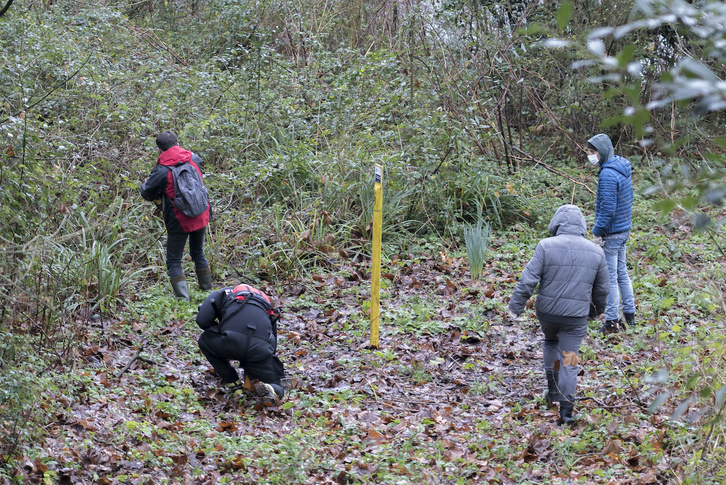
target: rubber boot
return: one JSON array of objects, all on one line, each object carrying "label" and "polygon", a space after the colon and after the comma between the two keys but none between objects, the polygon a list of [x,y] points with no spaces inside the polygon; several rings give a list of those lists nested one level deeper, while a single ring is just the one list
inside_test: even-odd
[{"label": "rubber boot", "polygon": [[634,326],[635,322],[635,315],[630,313],[624,313],[625,322],[627,326]]},{"label": "rubber boot", "polygon": [[207,267],[202,269],[196,270],[196,273],[199,285],[200,290],[204,290],[207,291],[212,289],[211,274],[211,268]]},{"label": "rubber boot", "polygon": [[559,402],[561,398],[560,396],[558,383],[559,371],[549,370],[545,370],[548,387],[548,389],[545,394],[545,398],[548,406],[553,406],[555,402]]},{"label": "rubber boot", "polygon": [[611,334],[620,332],[622,329],[622,324],[619,318],[618,320],[606,320],[604,324],[601,328],[603,335],[606,336]]},{"label": "rubber boot", "polygon": [[186,279],[184,275],[170,279],[174,292],[175,296],[179,299],[189,302],[190,300],[189,290]]},{"label": "rubber boot", "polygon": [[560,422],[563,426],[571,426],[575,424],[575,419],[573,416],[573,403],[564,400],[559,402]]}]

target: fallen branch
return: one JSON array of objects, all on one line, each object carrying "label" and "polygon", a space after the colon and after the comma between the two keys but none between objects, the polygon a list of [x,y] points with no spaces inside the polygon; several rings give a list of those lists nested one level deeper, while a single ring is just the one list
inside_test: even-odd
[{"label": "fallen branch", "polygon": [[[404,404],[407,404],[409,406],[402,406],[394,403],[390,400],[386,401],[378,400],[363,400],[362,403],[374,404],[379,405],[382,407],[387,407],[399,410],[404,411],[410,410],[412,406],[420,407],[421,403],[412,402],[404,401]],[[424,403],[429,405],[432,403]]]},{"label": "fallen branch", "polygon": [[583,187],[589,192],[593,195],[597,195],[588,185],[583,182],[577,180],[566,173],[554,168],[547,164],[512,145],[510,145],[510,148],[518,152],[525,157],[530,160],[541,166],[552,173],[562,177],[566,178],[575,184]]},{"label": "fallen branch", "polygon": [[707,435],[704,441],[702,446],[700,455],[702,460],[704,459],[704,455],[706,455],[707,449],[706,449],[713,434],[715,425],[721,422],[721,416],[723,412],[726,407],[726,400],[724,400],[721,405],[716,416],[712,421]]},{"label": "fallen branch", "polygon": [[159,38],[154,31],[148,31],[140,29],[132,29],[136,32],[153,48],[161,52],[169,59],[170,63],[176,70],[181,71],[184,69],[178,65],[189,67],[189,63],[184,59]]},{"label": "fallen branch", "polygon": [[[139,354],[145,349],[149,342],[149,338],[147,336],[143,341],[139,349],[127,364],[116,376],[116,378],[120,378],[126,371],[128,371],[132,364],[137,360],[155,365],[158,363],[153,360],[143,357]],[[178,322],[166,335],[167,340],[171,337],[176,335],[179,330],[182,329],[187,321],[183,320],[179,320]],[[164,342],[152,347],[150,350],[158,349]]]},{"label": "fallen branch", "polygon": [[153,364],[157,364],[153,360],[141,357],[141,353],[144,349],[143,345],[130,360],[124,368],[115,376],[118,380],[125,372],[129,370],[133,363],[137,360],[148,363]]},{"label": "fallen branch", "polygon": [[33,108],[42,102],[57,90],[77,75],[86,65],[90,60],[94,53],[92,51],[75,72],[56,84],[52,89],[45,94],[38,100],[31,104],[26,106],[18,111],[14,114],[0,122],[0,126],[8,121],[13,117],[20,116],[24,111],[27,117],[27,115]]},{"label": "fallen branch", "polygon": [[116,376],[117,379],[121,377],[131,366],[139,357],[143,349],[143,347],[141,347],[137,352],[131,359],[127,364]]},{"label": "fallen branch", "polygon": [[632,402],[628,402],[620,404],[616,404],[608,405],[602,402],[596,398],[592,396],[576,396],[574,401],[585,401],[590,400],[594,402],[599,408],[604,409],[615,409],[627,407],[632,406]]},{"label": "fallen branch", "polygon": [[8,10],[13,2],[13,0],[7,0],[7,1],[5,5],[0,12],[0,17],[2,17]]}]

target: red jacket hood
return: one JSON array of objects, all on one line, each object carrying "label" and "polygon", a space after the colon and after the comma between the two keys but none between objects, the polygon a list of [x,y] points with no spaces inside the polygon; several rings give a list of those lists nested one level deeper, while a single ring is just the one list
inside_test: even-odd
[{"label": "red jacket hood", "polygon": [[184,149],[180,146],[176,145],[161,153],[158,158],[157,164],[167,166],[173,166],[180,162],[186,162],[190,161],[192,156],[192,152]]}]

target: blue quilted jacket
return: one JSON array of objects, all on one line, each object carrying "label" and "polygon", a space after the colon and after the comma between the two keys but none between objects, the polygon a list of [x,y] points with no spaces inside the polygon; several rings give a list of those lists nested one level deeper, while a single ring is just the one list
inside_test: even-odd
[{"label": "blue quilted jacket", "polygon": [[615,155],[610,138],[606,135],[600,134],[590,139],[588,143],[597,148],[600,157],[601,165],[598,181],[596,203],[596,217],[592,233],[599,237],[632,230],[632,207],[633,201],[632,168],[630,162],[625,158]]}]

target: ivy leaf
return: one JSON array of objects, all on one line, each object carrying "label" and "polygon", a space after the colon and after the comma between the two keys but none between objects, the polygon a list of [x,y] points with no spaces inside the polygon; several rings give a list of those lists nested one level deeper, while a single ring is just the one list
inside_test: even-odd
[{"label": "ivy leaf", "polygon": [[664,214],[668,214],[676,208],[676,202],[671,199],[663,199],[654,204],[653,208],[657,210]]},{"label": "ivy leaf", "polygon": [[571,2],[567,1],[562,3],[558,11],[557,15],[557,19],[560,30],[564,30],[569,22],[570,21],[573,9]]}]

